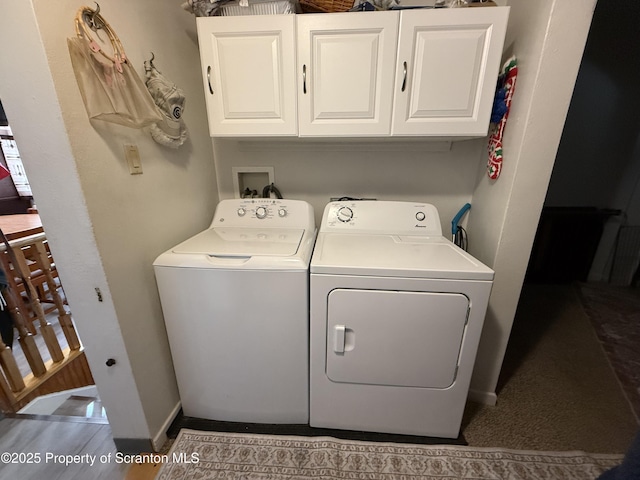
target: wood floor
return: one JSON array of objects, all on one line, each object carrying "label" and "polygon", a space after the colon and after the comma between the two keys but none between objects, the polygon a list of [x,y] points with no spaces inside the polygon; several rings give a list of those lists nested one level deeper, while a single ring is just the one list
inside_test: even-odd
[{"label": "wood floor", "polygon": [[[84,421],[80,418],[67,418],[65,422],[59,418],[54,421],[48,420],[33,419],[18,415],[14,418],[4,418],[0,420],[0,454],[9,454],[10,459],[17,462],[6,463],[3,456],[0,465],[0,479],[40,480],[44,478],[51,480],[91,480],[95,479],[114,480],[154,480],[162,464],[152,463],[135,463],[133,458],[116,458],[117,450],[113,442],[110,425]],[[17,332],[13,347],[14,357],[23,376],[28,375],[31,371],[18,341]],[[57,312],[52,312],[47,315],[47,320],[53,325],[58,341],[63,349],[67,347],[67,342],[57,319]],[[50,360],[50,356],[41,335],[37,334],[35,339],[44,361]],[[60,408],[55,415],[74,415],[76,414],[64,411]],[[67,458],[71,459],[69,466],[62,463]],[[67,401],[63,407],[70,408]],[[71,398],[77,402],[81,400]]]},{"label": "wood floor", "polygon": [[[112,439],[109,425],[93,424],[75,421],[52,421],[16,418],[5,418],[0,421],[0,454],[2,458],[0,465],[0,479],[38,480],[45,479],[50,480],[150,480],[154,479],[161,465],[150,463],[134,464],[131,459],[120,458],[116,461],[117,451]],[[65,459],[69,459],[69,464],[65,465]],[[10,457],[8,464],[5,457]]]}]

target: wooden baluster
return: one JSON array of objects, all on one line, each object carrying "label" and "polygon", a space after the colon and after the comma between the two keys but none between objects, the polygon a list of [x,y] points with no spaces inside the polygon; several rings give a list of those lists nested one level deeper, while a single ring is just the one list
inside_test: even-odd
[{"label": "wooden baluster", "polygon": [[4,375],[0,374],[0,410],[5,413],[9,412],[11,413],[15,413],[15,408],[13,407],[15,400],[15,396]]},{"label": "wooden baluster", "polygon": [[24,380],[15,360],[11,348],[4,343],[0,337],[0,366],[1,366],[11,391],[18,392],[25,388]]},{"label": "wooden baluster", "polygon": [[30,278],[31,272],[27,263],[24,253],[20,247],[12,247],[15,255],[16,267],[21,273],[27,295],[40,324],[40,331],[54,363],[60,362],[64,359],[64,355],[58,341],[54,330],[52,326],[47,320],[36,290]]},{"label": "wooden baluster", "polygon": [[20,310],[17,306],[17,301],[11,289],[7,289],[3,293],[9,309],[13,314],[13,318],[15,326],[19,334],[19,342],[29,365],[35,377],[40,377],[46,373],[46,368],[33,336],[26,328]]},{"label": "wooden baluster", "polygon": [[59,313],[58,319],[68,343],[69,347],[72,351],[80,349],[80,342],[71,318],[70,312],[67,312],[59,293],[53,275],[47,249],[42,241],[35,242],[36,254],[36,261],[39,267],[44,273],[49,291]]},{"label": "wooden baluster", "polygon": [[[0,259],[6,275],[9,287],[22,301],[22,298],[19,293],[20,291],[18,282],[16,282],[15,276],[20,274],[15,270],[10,260],[10,254],[7,250],[5,245],[5,251],[0,252]],[[21,317],[25,320],[25,324],[30,333],[34,335],[38,333],[34,326],[29,315],[29,311],[26,307],[25,302],[21,301],[16,306],[20,309]]]},{"label": "wooden baluster", "polygon": [[55,282],[47,248],[41,240],[34,244],[36,251],[36,261],[39,267],[43,272],[45,276],[49,292],[59,313],[58,318],[69,347],[72,351],[79,350],[81,345],[71,317],[71,313],[66,310],[62,299],[58,291],[58,287]]}]

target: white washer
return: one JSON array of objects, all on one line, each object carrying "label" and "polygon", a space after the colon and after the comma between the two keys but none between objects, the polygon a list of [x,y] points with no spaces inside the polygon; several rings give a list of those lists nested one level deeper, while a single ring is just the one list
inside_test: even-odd
[{"label": "white washer", "polygon": [[209,229],[181,243],[158,257],[153,263],[183,409],[185,415],[213,420],[258,423],[308,423],[308,371],[309,263],[316,233],[312,207],[307,202],[292,200],[261,199],[241,200],[233,199],[220,201]]},{"label": "white washer", "polygon": [[434,206],[422,203],[374,201],[332,202],[326,206],[311,263],[310,362],[310,426],[453,438],[458,436],[472,372],[494,274],[492,270],[443,237],[438,212]]}]

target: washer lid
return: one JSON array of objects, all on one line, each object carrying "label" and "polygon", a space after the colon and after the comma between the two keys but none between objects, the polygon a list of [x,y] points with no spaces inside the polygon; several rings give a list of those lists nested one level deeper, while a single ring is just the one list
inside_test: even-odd
[{"label": "washer lid", "polygon": [[361,275],[396,277],[483,280],[492,280],[495,274],[492,270],[458,247],[444,237],[381,235],[325,233],[320,232],[311,262],[310,272],[318,274]]},{"label": "washer lid", "polygon": [[217,227],[206,230],[174,247],[171,252],[179,254],[200,254],[219,257],[284,256],[292,256],[296,254],[304,233],[304,229],[266,229],[235,227],[221,228]]}]

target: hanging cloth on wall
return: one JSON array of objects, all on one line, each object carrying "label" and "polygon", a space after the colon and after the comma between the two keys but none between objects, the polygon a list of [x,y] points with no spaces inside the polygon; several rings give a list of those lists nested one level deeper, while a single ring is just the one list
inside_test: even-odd
[{"label": "hanging cloth on wall", "polygon": [[503,158],[502,140],[504,130],[509,112],[512,98],[515,88],[516,79],[518,70],[516,57],[512,56],[505,63],[499,76],[498,81],[491,119],[492,126],[489,138],[488,149],[489,158],[487,168],[487,175],[493,180],[497,179],[500,175],[502,166]]},{"label": "hanging cloth on wall", "polygon": [[152,58],[144,64],[145,69],[146,85],[156,105],[159,109],[163,118],[160,122],[153,124],[149,127],[152,138],[158,143],[171,148],[177,148],[185,142],[188,136],[188,133],[182,117],[186,100],[183,91],[172,82],[165,78],[156,68],[153,64],[153,53]]},{"label": "hanging cloth on wall", "polygon": [[10,176],[11,174],[10,170],[7,169],[4,165],[0,164],[0,180]]},{"label": "hanging cloth on wall", "polygon": [[[162,117],[148,91],[127,58],[120,40],[111,27],[98,12],[86,7],[78,9],[75,19],[76,36],[67,40],[71,60],[75,75],[89,118],[114,123],[128,127],[141,128],[161,121]],[[106,52],[92,36],[85,19],[90,18],[93,25],[97,25],[107,36],[113,51],[112,55]]]}]

